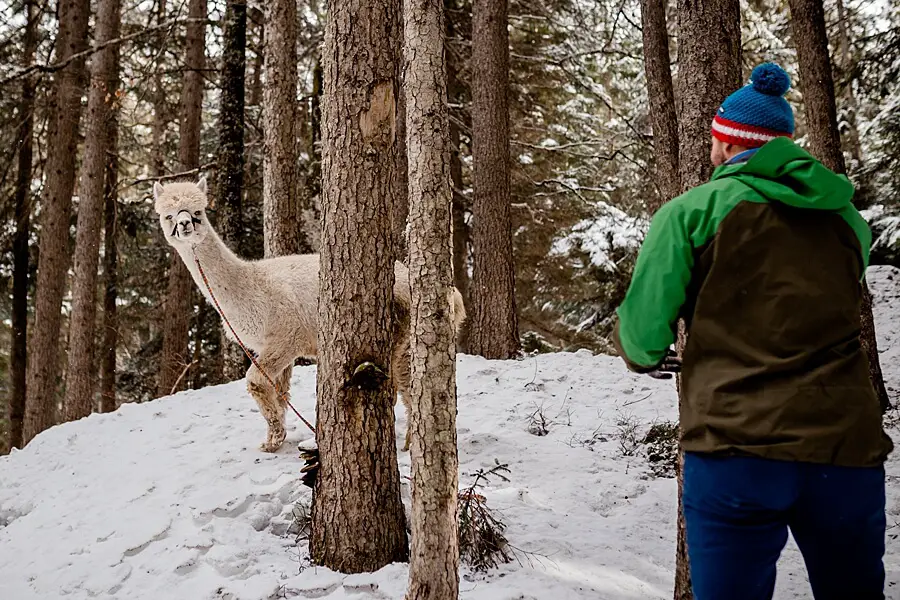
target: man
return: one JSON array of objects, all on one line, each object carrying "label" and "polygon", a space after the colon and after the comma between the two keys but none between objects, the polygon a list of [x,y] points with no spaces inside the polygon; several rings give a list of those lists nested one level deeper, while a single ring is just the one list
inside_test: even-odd
[{"label": "man", "polygon": [[709,182],[664,205],[655,216],[640,253],[614,338],[620,354],[632,370],[642,373],[678,370],[670,350],[679,316],[689,327],[682,369],[681,443],[685,451],[684,502],[689,556],[696,600],[767,600],[773,597],[777,560],[790,530],[803,554],[816,600],[867,600],[884,598],[885,485],[883,463],[893,446],[882,427],[881,413],[859,340],[862,285],[872,234],[851,203],[854,190],[848,179],[830,171],[792,142],[794,113],[783,97],[791,83],[783,69],[768,62],[754,69],[750,83],[724,100],[712,124],[712,161],[717,168]]}]

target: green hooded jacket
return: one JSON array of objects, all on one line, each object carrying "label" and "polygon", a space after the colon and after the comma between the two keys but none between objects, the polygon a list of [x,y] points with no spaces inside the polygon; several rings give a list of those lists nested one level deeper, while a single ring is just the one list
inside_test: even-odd
[{"label": "green hooded jacket", "polygon": [[655,215],[637,260],[631,285],[620,309],[614,340],[621,356],[633,371],[654,371],[675,339],[678,318],[685,318],[689,335],[683,357],[681,423],[683,448],[688,451],[762,456],[768,458],[854,466],[881,465],[893,446],[882,428],[880,408],[868,375],[868,365],[859,341],[862,287],[871,241],[870,229],[851,203],[855,189],[846,177],[836,175],[787,138],[776,138],[758,150],[747,162],[719,166],[710,181],[665,204]]}]

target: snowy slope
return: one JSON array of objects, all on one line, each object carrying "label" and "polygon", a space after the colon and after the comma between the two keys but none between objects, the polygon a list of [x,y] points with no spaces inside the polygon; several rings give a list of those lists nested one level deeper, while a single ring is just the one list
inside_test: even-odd
[{"label": "snowy slope", "polygon": [[[167,600],[306,598],[402,599],[408,574],[404,565],[392,565],[376,573],[344,577],[321,568],[303,567],[306,551],[288,532],[293,502],[309,495],[299,484],[296,444],[309,434],[294,422],[284,449],[274,456],[256,450],[264,435],[264,423],[240,382],[136,405],[55,428],[36,438],[25,450],[0,459],[0,600],[109,598]],[[531,554],[482,576],[463,569],[460,596],[467,600],[612,600],[670,598],[673,578],[676,486],[673,480],[652,478],[644,457],[623,455],[622,423],[638,422],[643,430],[652,423],[675,418],[674,385],[627,373],[617,359],[581,353],[541,356],[516,362],[494,362],[466,356],[459,360],[459,436],[462,485],[480,468],[492,466],[496,459],[510,464],[509,482],[494,480],[484,491],[490,505],[502,514],[511,544]],[[875,267],[870,274],[884,363],[891,387],[900,388],[900,271]],[[800,557],[792,546],[782,558],[777,598],[810,598]],[[294,403],[306,415],[314,413],[314,368],[297,368],[293,382]],[[889,598],[900,599],[900,548],[895,525],[890,526],[887,558]],[[900,521],[900,458],[889,462],[889,523]],[[546,437],[529,434],[530,415],[539,408],[550,422]],[[409,456],[401,453],[401,470],[409,474]],[[398,421],[399,436],[406,429],[402,409]]]}]

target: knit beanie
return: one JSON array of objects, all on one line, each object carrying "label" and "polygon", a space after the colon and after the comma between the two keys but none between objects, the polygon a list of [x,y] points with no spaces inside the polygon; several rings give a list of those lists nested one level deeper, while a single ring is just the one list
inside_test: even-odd
[{"label": "knit beanie", "polygon": [[795,127],[793,112],[789,104],[783,97],[790,87],[790,77],[782,68],[773,63],[765,63],[756,67],[752,72],[750,82],[732,94],[722,103],[712,123],[712,136],[724,142],[752,148],[760,147],[776,137],[793,137]]}]

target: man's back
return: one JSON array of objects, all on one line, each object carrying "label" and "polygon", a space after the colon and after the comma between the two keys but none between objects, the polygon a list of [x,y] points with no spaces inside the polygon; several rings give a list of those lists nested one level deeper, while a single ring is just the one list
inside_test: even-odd
[{"label": "man's back", "polygon": [[[658,310],[658,304],[680,307],[678,314],[687,320],[689,336],[683,359],[684,403],[681,410],[682,442],[686,451],[759,456],[769,458],[851,466],[880,466],[892,445],[882,430],[880,409],[868,376],[867,362],[859,344],[861,287],[871,237],[867,227],[850,203],[853,191],[848,181],[829,171],[785,137],[768,143],[745,163],[720,167],[711,181],[672,201],[657,215],[636,269],[635,283],[620,311],[623,322],[618,334],[626,356],[629,346],[647,348],[670,340],[671,330],[648,336],[645,325],[630,329],[638,314]],[[667,271],[671,290],[641,290],[642,272],[657,280],[655,271]]]}]

